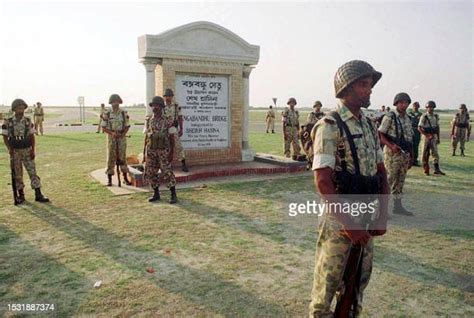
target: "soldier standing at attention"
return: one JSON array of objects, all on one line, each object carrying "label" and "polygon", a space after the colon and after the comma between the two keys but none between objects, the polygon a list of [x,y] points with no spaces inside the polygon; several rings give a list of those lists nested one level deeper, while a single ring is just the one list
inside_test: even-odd
[{"label": "soldier standing at attention", "polygon": [[181,108],[177,103],[173,103],[174,92],[170,89],[168,87],[165,91],[164,98],[166,105],[165,112],[165,116],[170,118],[172,120],[173,126],[170,132],[175,140],[175,147],[178,157],[182,164],[182,172],[189,172],[185,159],[185,153],[181,143],[180,139],[183,134],[183,117],[181,112]]},{"label": "soldier standing at attention", "polygon": [[384,151],[384,162],[388,176],[388,185],[394,200],[393,213],[411,216],[414,214],[405,209],[402,204],[402,197],[403,187],[407,172],[411,168],[412,164],[413,149],[412,142],[413,137],[412,126],[412,121],[406,113],[406,109],[411,102],[409,95],[405,93],[400,93],[395,96],[393,104],[397,109],[385,115],[379,128],[381,142],[385,144]]},{"label": "soldier standing at attention", "polygon": [[23,175],[23,165],[27,171],[30,178],[32,188],[35,192],[35,201],[42,202],[49,202],[48,198],[44,197],[40,190],[41,186],[40,179],[36,173],[35,160],[36,153],[35,150],[35,130],[30,118],[24,116],[25,109],[29,106],[21,99],[15,99],[12,104],[13,116],[4,120],[2,127],[2,133],[4,142],[13,161],[16,187],[18,192],[18,204],[25,202]]},{"label": "soldier standing at attention", "polygon": [[467,108],[465,104],[461,104],[459,108],[459,112],[455,114],[452,123],[452,129],[451,133],[452,141],[452,147],[453,149],[452,156],[454,156],[457,148],[457,144],[460,143],[461,156],[465,156],[464,152],[465,148],[465,142],[469,141],[471,130],[469,114],[467,111]]},{"label": "soldier standing at attention", "polygon": [[39,131],[43,136],[43,129],[44,113],[44,109],[42,108],[42,104],[39,102],[37,102],[36,106],[34,109],[34,116],[35,132],[37,136]]},{"label": "soldier standing at attention", "polygon": [[272,105],[270,105],[266,115],[265,122],[266,120],[266,133],[269,133],[270,128],[273,135],[274,133],[274,129],[275,113],[273,109]]},{"label": "soldier standing at attention", "polygon": [[323,117],[324,117],[324,112],[321,112],[322,104],[320,101],[316,101],[313,106],[313,111],[310,113],[308,115],[306,124],[315,124],[317,121]]},{"label": "soldier standing at attention", "polygon": [[149,200],[149,202],[160,200],[160,191],[159,193],[160,179],[163,178],[171,192],[171,198],[169,202],[171,204],[177,203],[176,186],[175,176],[171,168],[171,163],[173,159],[175,140],[176,140],[170,132],[171,128],[175,128],[173,123],[170,119],[164,115],[165,105],[163,98],[155,96],[150,104],[154,114],[148,119],[146,132],[145,147],[146,151],[145,158],[145,177],[149,182],[154,192],[153,196]]},{"label": "soldier standing at attention", "polygon": [[102,102],[100,111],[99,120],[98,128],[96,132],[96,133],[100,133],[102,126],[101,126],[106,109],[105,110],[105,106]]},{"label": "soldier standing at attention", "polygon": [[407,112],[410,118],[412,123],[413,139],[413,156],[412,165],[415,166],[419,166],[418,158],[419,152],[419,146],[421,138],[420,132],[418,130],[418,126],[420,118],[422,114],[423,113],[418,110],[420,106],[418,102],[414,102],[412,105],[412,109],[409,109],[408,112]]},{"label": "soldier standing at attention", "polygon": [[284,138],[284,151],[285,157],[290,158],[290,143],[293,148],[293,154],[292,159],[297,160],[300,155],[300,149],[298,137],[299,129],[299,112],[294,109],[297,103],[295,98],[291,97],[287,103],[288,107],[282,113],[282,118]]},{"label": "soldier standing at attention", "polygon": [[430,151],[432,155],[435,169],[434,174],[437,175],[445,175],[445,173],[440,170],[439,163],[439,157],[438,150],[437,146],[440,142],[439,115],[434,113],[434,108],[436,108],[436,105],[434,101],[428,101],[425,106],[427,110],[420,118],[418,127],[419,131],[423,136],[423,150],[422,157],[424,172],[425,175],[429,175],[429,161]]},{"label": "soldier standing at attention", "polygon": [[[313,168],[316,187],[322,198],[332,202],[334,197],[338,200],[339,195],[353,193],[348,184],[355,185],[360,194],[370,195],[376,193],[388,194],[388,188],[385,169],[377,131],[360,109],[369,107],[372,88],[383,75],[366,62],[355,60],[342,65],[337,71],[334,81],[336,96],[341,101],[335,111],[329,113],[313,127],[314,151]],[[330,307],[337,290],[341,284],[346,267],[350,270],[357,270],[349,267],[346,262],[352,248],[359,245],[363,249],[359,285],[356,294],[357,303],[356,312],[352,312],[354,318],[361,310],[362,295],[369,282],[372,269],[373,251],[373,236],[385,234],[387,218],[387,201],[382,199],[379,217],[371,223],[374,229],[368,230],[361,214],[354,216],[339,212],[333,213],[325,213],[319,224],[319,236],[316,249],[315,268],[309,315],[313,317],[333,317]]]},{"label": "soldier standing at attention", "polygon": [[[112,176],[115,174],[114,169],[118,161],[123,174],[123,178],[126,185],[131,185],[127,175],[129,171],[126,161],[126,153],[127,143],[125,137],[130,127],[129,120],[129,116],[126,111],[123,110],[119,107],[123,102],[119,95],[115,94],[112,94],[109,99],[109,103],[112,107],[112,109],[105,112],[103,116],[103,120],[101,125],[103,130],[107,135],[107,167],[106,172],[108,179],[107,187],[112,185]],[[117,151],[118,153],[118,159],[117,156]]]}]

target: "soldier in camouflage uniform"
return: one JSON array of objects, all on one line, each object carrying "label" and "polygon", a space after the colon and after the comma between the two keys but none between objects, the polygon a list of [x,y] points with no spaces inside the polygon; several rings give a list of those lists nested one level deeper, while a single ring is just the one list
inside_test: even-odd
[{"label": "soldier in camouflage uniform", "polygon": [[291,97],[288,101],[287,104],[289,107],[285,109],[282,113],[282,118],[284,138],[284,153],[287,158],[291,157],[290,156],[290,143],[293,148],[293,154],[292,159],[297,161],[300,156],[300,147],[298,138],[299,128],[299,112],[296,110],[294,108],[297,103],[295,98]]},{"label": "soldier in camouflage uniform", "polygon": [[35,201],[42,202],[49,202],[49,199],[43,196],[41,192],[41,186],[40,179],[36,173],[35,158],[35,130],[30,118],[24,116],[24,111],[29,106],[21,99],[15,99],[12,104],[12,110],[14,114],[12,117],[5,119],[2,125],[2,133],[4,142],[13,161],[16,187],[18,192],[18,204],[25,202],[23,175],[23,165],[27,171],[31,181],[31,186],[35,193]]},{"label": "soldier in camouflage uniform", "polygon": [[[369,107],[372,88],[382,76],[366,62],[357,60],[348,62],[340,67],[335,76],[335,85],[336,97],[340,99],[339,105],[335,112],[328,113],[323,119],[318,121],[311,133],[314,143],[313,168],[317,189],[323,198],[345,194],[337,189],[337,185],[334,181],[338,172],[344,172],[349,174],[351,179],[356,175],[365,179],[371,179],[375,176],[380,180],[377,187],[382,189],[380,193],[387,194],[388,188],[380,143],[376,129],[360,109]],[[341,287],[343,275],[346,269],[346,262],[353,245],[364,246],[356,312],[352,312],[353,316],[361,311],[362,295],[369,281],[372,269],[373,251],[373,236],[382,235],[386,232],[387,212],[387,200],[381,202],[379,217],[375,222],[375,229],[367,230],[365,226],[360,224],[361,216],[353,218],[342,213],[325,213],[319,225],[319,236],[316,250],[314,280],[309,309],[310,317],[333,317],[330,307],[337,290]],[[352,155],[345,130],[341,128],[345,124],[355,145],[356,155]]]},{"label": "soldier in camouflage uniform", "polygon": [[[125,110],[120,109],[120,106],[123,102],[119,95],[115,94],[112,94],[109,99],[109,104],[111,104],[112,108],[104,113],[103,120],[101,125],[103,130],[107,135],[107,167],[106,172],[108,179],[108,186],[112,186],[112,177],[115,173],[114,169],[118,161],[123,175],[124,181],[127,185],[131,185],[127,175],[129,171],[126,160],[126,147],[127,149],[126,135],[130,127],[129,120],[129,116]],[[118,159],[117,156],[117,146],[118,148]]]},{"label": "soldier in camouflage uniform", "polygon": [[181,112],[181,108],[177,103],[173,103],[174,92],[169,88],[165,90],[164,98],[166,105],[165,112],[165,116],[170,118],[173,124],[173,126],[170,132],[175,140],[175,146],[178,158],[182,164],[182,171],[189,172],[185,159],[185,153],[181,143],[180,139],[183,134],[183,117]]},{"label": "soldier in camouflage uniform", "polygon": [[440,135],[439,118],[438,114],[434,114],[434,108],[436,108],[436,105],[434,101],[428,101],[425,107],[426,107],[427,111],[421,116],[418,127],[419,131],[423,136],[423,149],[422,158],[424,171],[425,175],[429,175],[429,161],[430,151],[432,155],[435,169],[434,174],[437,175],[445,175],[445,173],[440,170],[439,163],[439,157],[437,145],[440,143]]},{"label": "soldier in camouflage uniform", "polygon": [[37,102],[36,106],[34,109],[34,116],[35,132],[37,136],[39,131],[43,136],[43,131],[44,113],[44,109],[42,108],[42,104],[39,102]]},{"label": "soldier in camouflage uniform", "polygon": [[464,152],[465,148],[465,142],[469,141],[471,130],[469,114],[467,111],[467,108],[465,104],[461,104],[459,108],[460,112],[456,113],[452,121],[452,129],[451,133],[452,141],[452,145],[453,151],[452,156],[454,156],[457,148],[457,144],[460,143],[461,156],[465,156]]},{"label": "soldier in camouflage uniform", "polygon": [[150,203],[161,199],[159,189],[161,179],[166,182],[171,192],[171,198],[169,202],[173,204],[177,202],[176,188],[175,187],[176,183],[175,176],[171,168],[171,164],[173,157],[175,142],[173,135],[174,124],[172,118],[164,116],[165,104],[163,98],[155,96],[150,104],[153,111],[153,116],[148,119],[147,123],[145,145],[146,152],[145,159],[145,177],[149,182],[154,192],[153,196],[149,200]]},{"label": "soldier in camouflage uniform", "polygon": [[266,120],[266,134],[267,132],[268,134],[270,129],[272,134],[276,133],[274,131],[275,113],[273,109],[272,105],[270,105],[266,115],[265,122]]},{"label": "soldier in camouflage uniform", "polygon": [[324,116],[324,112],[321,112],[322,104],[320,101],[316,101],[313,106],[313,111],[308,114],[307,120],[306,124],[314,124],[320,119]]},{"label": "soldier in camouflage uniform", "polygon": [[384,162],[387,170],[389,187],[394,200],[392,213],[412,216],[413,213],[405,209],[402,204],[402,197],[403,187],[407,172],[411,168],[412,164],[413,149],[412,142],[413,138],[412,127],[412,122],[406,113],[406,109],[411,102],[409,95],[405,93],[400,93],[395,96],[393,104],[397,109],[385,115],[378,130],[380,133],[381,142],[385,144],[384,151]]},{"label": "soldier in camouflage uniform", "polygon": [[413,142],[413,156],[412,165],[415,166],[419,166],[418,158],[419,154],[419,146],[421,138],[420,132],[418,130],[418,126],[420,118],[421,118],[422,112],[418,111],[420,106],[418,102],[414,102],[412,105],[412,109],[409,109],[407,112],[412,122]]}]

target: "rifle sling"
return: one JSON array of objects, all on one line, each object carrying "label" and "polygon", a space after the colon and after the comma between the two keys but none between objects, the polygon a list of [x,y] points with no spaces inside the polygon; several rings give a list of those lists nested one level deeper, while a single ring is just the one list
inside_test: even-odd
[{"label": "rifle sling", "polygon": [[[333,111],[328,114],[332,117],[335,118],[336,122],[341,134],[341,138],[343,135],[342,130],[346,136],[350,149],[353,160],[355,173],[356,175],[360,175],[360,169],[359,160],[356,149],[353,137],[347,124],[343,121],[338,112]],[[343,169],[347,167],[345,161],[345,151],[339,151],[339,146],[338,148],[339,154],[341,158],[341,164]]]}]

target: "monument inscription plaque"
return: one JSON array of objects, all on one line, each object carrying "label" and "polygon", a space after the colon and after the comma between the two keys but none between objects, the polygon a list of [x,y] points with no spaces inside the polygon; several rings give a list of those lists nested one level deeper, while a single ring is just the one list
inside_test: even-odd
[{"label": "monument inscription plaque", "polygon": [[181,106],[184,122],[184,131],[181,140],[182,144],[185,149],[203,149],[226,148],[230,147],[229,136],[230,132],[229,81],[228,76],[222,76],[202,74],[176,74],[176,80],[175,84],[176,90],[175,96],[177,103]]}]

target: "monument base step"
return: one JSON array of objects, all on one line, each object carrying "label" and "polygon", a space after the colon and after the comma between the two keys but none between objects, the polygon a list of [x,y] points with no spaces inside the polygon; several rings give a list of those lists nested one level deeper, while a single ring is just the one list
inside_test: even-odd
[{"label": "monument base step", "polygon": [[[306,170],[305,165],[284,166],[268,163],[253,161],[231,164],[195,166],[189,167],[190,171],[186,173],[178,169],[174,169],[178,189],[196,187],[201,187],[205,184],[214,184],[234,182],[253,181],[266,180],[278,178],[286,178],[294,174],[299,175]],[[117,186],[117,179],[115,175],[113,178],[113,186],[108,188],[113,193],[117,195],[129,194],[139,192],[149,192],[151,190],[147,182],[143,177],[143,165],[129,165],[130,174],[129,175],[132,186],[126,186],[122,181],[122,187]],[[107,177],[103,169],[99,169],[92,172],[91,176],[105,186],[107,183]],[[161,188],[165,189],[164,184]]]},{"label": "monument base step", "polygon": [[296,161],[290,158],[288,158],[281,156],[271,154],[261,153],[257,153],[254,158],[255,161],[258,162],[270,164],[279,166],[288,167],[301,167],[305,168],[307,164],[307,161]]}]

